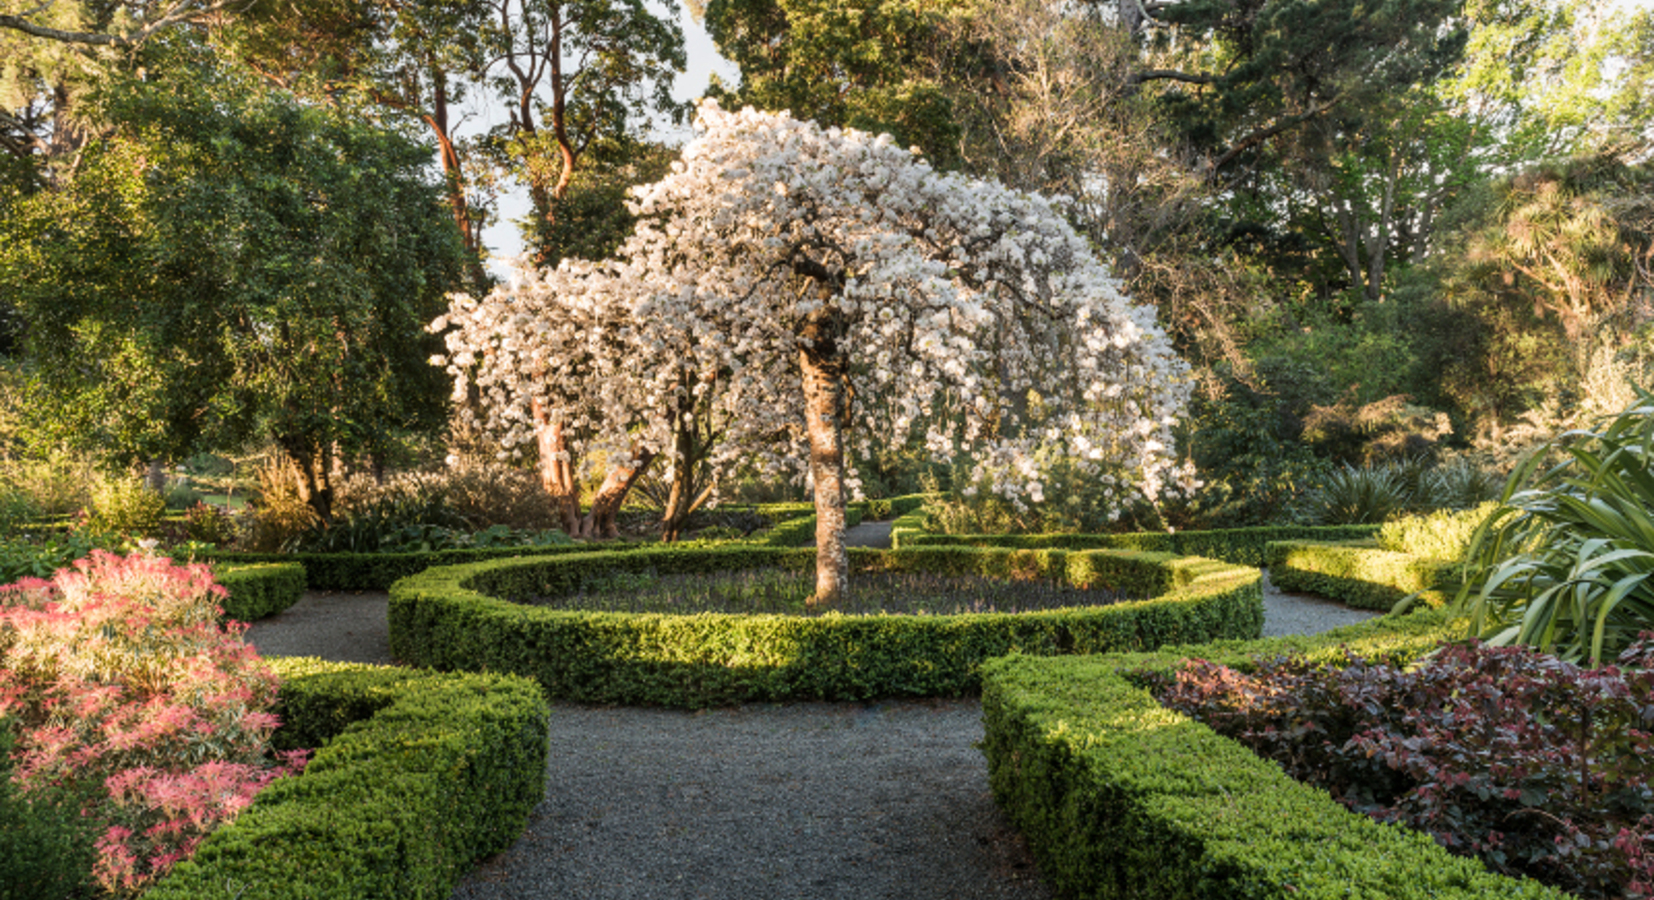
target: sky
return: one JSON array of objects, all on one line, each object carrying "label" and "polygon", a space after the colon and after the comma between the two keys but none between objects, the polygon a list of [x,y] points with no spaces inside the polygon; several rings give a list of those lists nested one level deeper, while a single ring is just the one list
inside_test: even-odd
[{"label": "sky", "polygon": [[[711,75],[716,71],[726,84],[733,85],[739,83],[739,69],[718,54],[709,35],[680,0],[675,0],[684,34],[688,68],[675,81],[673,95],[677,100],[688,100],[702,96],[710,82]],[[504,278],[509,268],[505,261],[520,254],[523,249],[523,242],[513,221],[527,215],[529,204],[525,193],[521,190],[500,197],[498,221],[483,232],[482,239],[493,257],[490,269]],[[657,131],[654,136],[673,142],[685,142],[692,136],[688,125],[676,130]]]}]

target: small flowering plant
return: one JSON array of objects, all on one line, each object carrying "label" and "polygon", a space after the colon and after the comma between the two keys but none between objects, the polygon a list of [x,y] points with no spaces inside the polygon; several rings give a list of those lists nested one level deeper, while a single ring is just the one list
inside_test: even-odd
[{"label": "small flowering plant", "polygon": [[246,625],[222,621],[219,601],[226,595],[204,565],[179,566],[164,557],[96,552],[47,580],[31,578],[0,588],[0,714],[21,722],[14,778],[24,791],[49,786],[76,788],[93,798],[86,812],[109,824],[99,841],[95,880],[114,896],[133,896],[190,853],[214,826],[233,818],[269,780],[303,768],[304,754],[269,754],[269,739],[278,721],[269,711],[276,699],[276,678],[241,637]]}]

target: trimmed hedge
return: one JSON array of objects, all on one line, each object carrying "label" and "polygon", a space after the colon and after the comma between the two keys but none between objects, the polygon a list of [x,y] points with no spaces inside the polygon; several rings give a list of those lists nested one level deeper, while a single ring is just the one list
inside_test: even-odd
[{"label": "trimmed hedge", "polygon": [[502,675],[446,675],[310,659],[270,660],[282,677],[277,743],[284,748],[320,747],[302,775],[273,782],[236,821],[210,834],[196,853],[145,894],[146,900],[195,900],[220,896],[245,900],[352,900],[372,898],[448,898],[463,873],[477,860],[506,848],[522,833],[532,809],[544,798],[549,708],[533,682]]},{"label": "trimmed hedge", "polygon": [[1370,543],[1336,543],[1305,541],[1283,541],[1270,543],[1267,563],[1272,582],[1282,590],[1312,593],[1341,601],[1352,606],[1383,611],[1390,611],[1398,601],[1415,592],[1425,592],[1425,600],[1436,607],[1444,603],[1445,595],[1439,590],[1449,586],[1458,573],[1459,563],[1417,556],[1380,549]]},{"label": "trimmed hedge", "polygon": [[[780,522],[758,537],[751,542],[763,546],[780,547],[810,547],[814,545],[817,519],[813,512],[804,516],[791,518]],[[846,507],[846,529],[860,524],[863,517],[863,510],[860,505],[852,504]]]},{"label": "trimmed hedge", "polygon": [[627,571],[694,572],[768,567],[809,568],[814,550],[734,545],[711,549],[682,548],[568,555],[435,568],[397,583],[391,590],[389,617],[391,652],[398,658],[424,667],[512,672],[536,679],[551,697],[579,702],[697,707],[755,701],[961,695],[977,691],[981,662],[1007,653],[1054,654],[1152,648],[1171,643],[1257,636],[1263,622],[1258,572],[1208,561],[1124,553],[917,548],[907,551],[851,550],[854,568],[1069,577],[1075,572],[1099,586],[1115,581],[1154,586],[1162,596],[1104,607],[1012,614],[989,613],[948,616],[867,616],[691,615],[591,613],[521,605],[497,598],[572,592],[584,581]]},{"label": "trimmed hedge", "polygon": [[[472,548],[425,552],[387,553],[252,553],[213,551],[199,555],[213,564],[240,564],[296,562],[303,566],[307,574],[309,589],[323,591],[385,591],[397,580],[432,567],[504,558],[590,552],[592,546],[579,543],[568,545],[492,548]],[[649,545],[640,543],[608,542],[601,545],[607,551],[623,551]]]},{"label": "trimmed hedge", "polygon": [[222,564],[213,567],[215,580],[230,592],[223,605],[227,618],[248,622],[280,612],[290,607],[301,598],[306,589],[306,570],[297,562],[240,565]]},{"label": "trimmed hedge", "polygon": [[[805,504],[807,509],[801,513],[796,511],[797,504],[760,506],[760,512],[766,512],[776,506],[784,506],[789,515],[753,542],[768,546],[791,547],[814,546],[816,520],[813,505]],[[877,501],[858,501],[847,505],[846,514],[847,527],[854,527],[868,517],[874,502],[888,505],[896,522],[901,522],[901,517],[923,508],[933,495],[916,494],[895,497]]]},{"label": "trimmed hedge", "polygon": [[909,530],[904,521],[899,546],[960,546],[1071,549],[1115,549],[1170,553],[1182,556],[1200,556],[1239,565],[1262,567],[1266,564],[1267,545],[1272,542],[1291,540],[1339,541],[1372,537],[1379,528],[1375,525],[1311,526],[1281,526],[1177,532],[1142,532],[1115,534],[1067,534],[1003,535],[983,534],[947,535]]},{"label": "trimmed hedge", "polygon": [[1450,900],[1525,898],[1564,900],[1572,895],[1531,882],[1491,874],[1474,860],[1451,856],[1424,834],[1384,825],[1345,809],[1322,791],[1300,784],[1238,743],[1163,707],[1122,673],[1142,669],[1174,671],[1186,653],[1244,667],[1251,654],[1273,655],[1297,649],[1333,656],[1341,643],[1364,655],[1415,658],[1445,636],[1463,634],[1438,611],[1369,622],[1317,636],[1168,649],[1160,653],[1046,659],[1020,656],[990,661],[983,668],[984,748],[996,800],[1032,847],[1042,873],[1062,897],[1130,898],[1163,897],[1263,900],[1351,897]]}]

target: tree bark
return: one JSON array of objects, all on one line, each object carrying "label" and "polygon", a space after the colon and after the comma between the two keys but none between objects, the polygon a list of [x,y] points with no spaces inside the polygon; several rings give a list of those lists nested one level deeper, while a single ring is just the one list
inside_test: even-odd
[{"label": "tree bark", "polygon": [[[815,593],[806,604],[812,608],[829,608],[841,603],[847,597],[849,567],[845,539],[846,520],[845,509],[843,435],[847,412],[846,367],[831,338],[824,335],[814,339],[812,347],[799,350],[805,398],[806,428],[810,445],[810,466],[814,485],[817,561]],[[813,324],[806,329],[806,337],[827,330]]]},{"label": "tree bark", "polygon": [[323,523],[332,524],[332,504],[334,492],[331,476],[332,462],[331,444],[313,446],[303,439],[287,438],[278,438],[277,443],[288,456],[294,465],[298,476],[297,485],[300,498],[309,505]]},{"label": "tree bark", "polygon": [[568,445],[562,422],[551,422],[543,403],[536,399],[532,405],[539,458],[539,472],[542,485],[546,491],[554,514],[564,531],[572,537],[580,536],[579,486],[575,478],[573,457]]},{"label": "tree bark", "polygon": [[618,465],[611,469],[600,488],[593,498],[590,509],[581,524],[583,537],[611,539],[619,537],[616,516],[630,489],[647,470],[656,455],[652,452],[639,450],[635,446],[632,450],[633,458],[631,465]]}]

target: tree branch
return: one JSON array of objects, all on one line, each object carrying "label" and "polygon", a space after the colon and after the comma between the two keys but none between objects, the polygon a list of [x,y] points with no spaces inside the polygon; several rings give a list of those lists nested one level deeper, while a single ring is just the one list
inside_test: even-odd
[{"label": "tree branch", "polygon": [[1139,85],[1149,81],[1166,80],[1205,85],[1217,83],[1220,79],[1216,76],[1196,73],[1187,73],[1175,70],[1157,69],[1138,72],[1130,76],[1127,81],[1127,85]]},{"label": "tree branch", "polygon": [[1209,171],[1212,177],[1226,165],[1242,152],[1289,129],[1329,111],[1341,98],[1335,94],[1302,113],[1288,117],[1270,126],[1253,132],[1245,136],[1226,151],[1212,164]]}]

